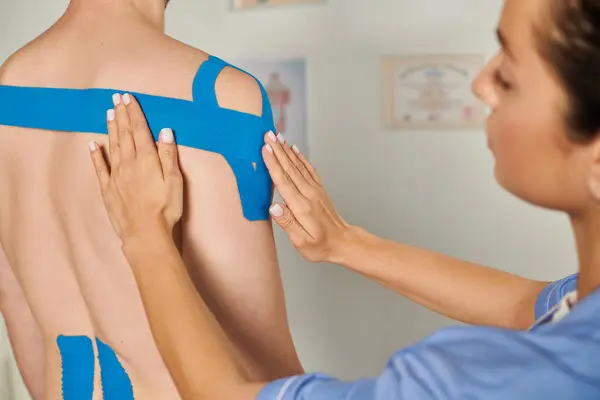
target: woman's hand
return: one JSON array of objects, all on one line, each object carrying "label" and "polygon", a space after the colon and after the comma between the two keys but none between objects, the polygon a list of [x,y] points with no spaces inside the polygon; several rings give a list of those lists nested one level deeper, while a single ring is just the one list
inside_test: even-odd
[{"label": "woman's hand", "polygon": [[122,240],[131,236],[138,237],[159,229],[167,229],[170,236],[174,226],[182,216],[183,204],[183,182],[178,163],[178,154],[171,129],[163,129],[160,134],[158,150],[141,109],[139,105],[132,95],[126,94],[122,96],[115,94],[113,98],[116,109],[107,111],[107,118],[109,142],[110,168],[106,162],[97,142],[90,142],[91,156],[97,173],[104,202],[113,227]]},{"label": "woman's hand", "polygon": [[289,147],[282,134],[276,135],[270,131],[265,137],[266,144],[263,149],[263,157],[275,185],[285,204],[276,204],[270,208],[270,212],[275,221],[282,227],[297,250],[307,259],[314,262],[335,262],[343,248],[348,236],[350,226],[345,222],[336,210],[322,184],[320,178],[308,160],[301,154],[296,146]]}]

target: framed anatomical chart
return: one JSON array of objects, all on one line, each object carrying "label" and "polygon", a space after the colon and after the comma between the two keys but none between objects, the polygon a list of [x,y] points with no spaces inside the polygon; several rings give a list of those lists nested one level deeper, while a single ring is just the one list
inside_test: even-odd
[{"label": "framed anatomical chart", "polygon": [[265,88],[272,108],[275,125],[278,133],[282,133],[290,144],[296,144],[302,153],[308,157],[309,153],[307,135],[307,96],[306,63],[304,59],[296,58],[292,59],[272,60],[260,60],[240,59],[232,60],[233,64],[243,69],[257,78]]}]

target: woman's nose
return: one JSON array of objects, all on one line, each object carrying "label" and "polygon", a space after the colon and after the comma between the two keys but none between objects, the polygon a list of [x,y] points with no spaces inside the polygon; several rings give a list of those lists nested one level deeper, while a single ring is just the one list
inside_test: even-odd
[{"label": "woman's nose", "polygon": [[475,86],[474,91],[475,95],[487,105],[492,112],[498,107],[498,97],[496,89],[491,82],[484,82]]},{"label": "woman's nose", "polygon": [[493,76],[495,68],[498,68],[495,64],[496,58],[489,62],[479,73],[473,81],[472,86],[472,91],[476,97],[483,101],[492,111],[497,108],[499,100],[497,90],[494,84],[494,80]]}]

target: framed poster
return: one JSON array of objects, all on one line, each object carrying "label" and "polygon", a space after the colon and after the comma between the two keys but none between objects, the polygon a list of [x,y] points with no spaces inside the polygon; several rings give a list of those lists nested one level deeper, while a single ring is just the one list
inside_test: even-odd
[{"label": "framed poster", "polygon": [[477,128],[482,126],[485,119],[485,105],[472,94],[471,88],[473,80],[484,65],[485,60],[483,55],[433,55],[429,56],[392,56],[384,58],[383,67],[383,109],[384,125],[390,129],[436,129]]},{"label": "framed poster", "polygon": [[250,9],[262,7],[274,6],[287,5],[310,4],[324,3],[328,0],[233,0],[233,8],[236,10]]},{"label": "framed poster", "polygon": [[233,64],[256,77],[265,88],[272,108],[277,133],[283,133],[290,145],[296,144],[302,153],[308,157],[308,143],[306,129],[307,106],[306,101],[306,64],[304,59],[291,59],[287,60],[231,60]]}]

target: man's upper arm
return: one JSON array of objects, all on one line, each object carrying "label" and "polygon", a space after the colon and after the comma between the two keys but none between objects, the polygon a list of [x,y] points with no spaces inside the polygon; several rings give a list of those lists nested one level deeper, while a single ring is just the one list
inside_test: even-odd
[{"label": "man's upper arm", "polygon": [[[261,117],[263,113],[263,98],[261,88],[259,82],[250,75],[230,67],[225,67],[218,77],[215,85],[215,89],[219,106],[223,108],[234,110],[254,115]],[[266,107],[271,107],[267,103]]]},{"label": "man's upper arm", "polygon": [[[183,256],[192,277],[198,289],[232,341],[254,376],[258,378],[272,379],[300,372],[301,368],[290,336],[280,273],[270,220],[249,221],[244,215],[237,181],[231,167],[222,155],[181,148],[181,163],[186,182],[186,208],[183,221]],[[263,93],[255,78],[227,66],[220,74],[215,84],[216,95],[220,107],[260,116],[263,111]],[[266,190],[272,195],[272,188],[256,187],[255,191]],[[262,135],[266,132],[247,132]]]}]

